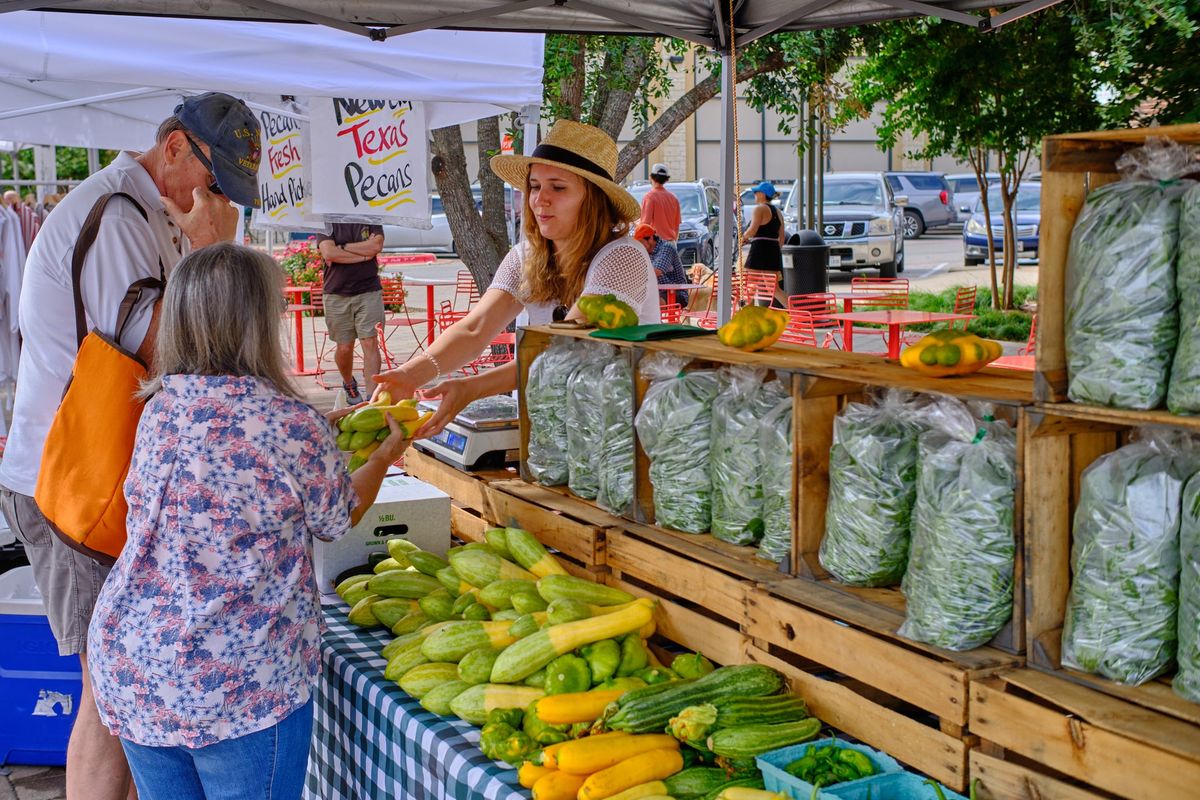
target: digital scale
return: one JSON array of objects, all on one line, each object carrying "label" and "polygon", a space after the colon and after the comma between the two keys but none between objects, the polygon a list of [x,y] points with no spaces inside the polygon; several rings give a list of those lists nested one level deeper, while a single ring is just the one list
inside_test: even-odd
[{"label": "digital scale", "polygon": [[[413,447],[461,470],[499,468],[519,461],[518,401],[510,395],[497,395],[476,400],[466,406],[463,411],[436,436],[415,441]],[[421,410],[436,410],[439,400],[419,402]]]}]

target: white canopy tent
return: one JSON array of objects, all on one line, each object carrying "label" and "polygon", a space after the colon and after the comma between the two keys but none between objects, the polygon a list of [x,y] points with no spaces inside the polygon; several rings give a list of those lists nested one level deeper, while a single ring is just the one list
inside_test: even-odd
[{"label": "white canopy tent", "polygon": [[227,91],[266,108],[279,108],[281,96],[329,96],[424,100],[430,128],[464,122],[540,104],[542,93],[543,36],[534,34],[433,30],[416,33],[375,49],[356,36],[323,27],[204,19],[139,18],[24,11],[0,16],[0,138],[23,143],[107,148],[142,147],[152,141],[154,130],[185,94],[211,90]]}]

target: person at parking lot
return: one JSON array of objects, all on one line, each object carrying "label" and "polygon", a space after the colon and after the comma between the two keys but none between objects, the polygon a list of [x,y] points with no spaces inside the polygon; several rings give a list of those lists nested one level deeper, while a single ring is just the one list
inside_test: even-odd
[{"label": "person at parking lot", "polygon": [[659,323],[660,315],[655,276],[646,249],[629,236],[629,225],[641,212],[637,200],[614,180],[618,150],[613,139],[596,127],[566,119],[558,121],[530,156],[498,155],[490,161],[493,171],[511,185],[522,190],[529,208],[522,221],[524,239],[509,251],[480,302],[422,352],[394,370],[380,374],[376,382],[395,397],[408,397],[425,384],[433,384],[424,395],[440,398],[438,411],[417,434],[418,439],[435,435],[474,399],[513,391],[517,385],[516,361],[466,378],[446,378],[475,359],[514,319],[519,326],[548,324],[557,320],[577,320],[583,317],[576,304],[582,295],[611,294],[634,309],[641,324]]},{"label": "person at parking lot", "polygon": [[[744,236],[751,244],[744,266],[748,269],[777,272],[782,277],[782,246],[786,237],[782,213],[771,201],[777,193],[774,185],[767,181],[763,181],[754,187],[755,205]],[[775,295],[776,301],[786,307],[786,298],[777,284]]]},{"label": "person at parking lot", "polygon": [[354,346],[357,339],[363,354],[363,383],[369,393],[374,377],[380,372],[381,360],[376,327],[384,323],[384,308],[377,256],[383,250],[384,238],[382,226],[359,223],[334,223],[330,233],[318,236],[318,250],[327,263],[323,280],[323,298],[325,319],[329,335],[335,344],[335,362],[341,377],[348,405],[354,405],[364,400],[353,370]]},{"label": "person at parking lot", "polygon": [[664,187],[670,178],[669,171],[665,164],[655,163],[650,174],[651,188],[642,199],[640,221],[652,226],[661,239],[674,245],[676,245],[682,220],[680,203],[677,197]]},{"label": "person at parking lot", "polygon": [[[683,284],[689,281],[676,248],[657,235],[653,227],[643,222],[634,229],[633,238],[644,246],[649,254],[656,278],[659,284]],[[675,299],[682,307],[687,308],[687,290],[677,290]],[[665,302],[668,294],[664,291],[660,291],[660,299]]]}]

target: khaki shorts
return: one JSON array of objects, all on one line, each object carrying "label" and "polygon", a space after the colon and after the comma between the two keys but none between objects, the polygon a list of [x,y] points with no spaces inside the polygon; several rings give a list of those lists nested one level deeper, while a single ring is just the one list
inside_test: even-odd
[{"label": "khaki shorts", "polygon": [[110,568],[70,548],[60,540],[36,505],[33,498],[0,487],[0,508],[15,536],[23,544],[34,573],[35,581],[42,595],[49,623],[58,644],[59,655],[66,656],[85,653],[90,619],[100,591]]},{"label": "khaki shorts", "polygon": [[356,295],[345,295],[325,294],[323,298],[326,325],[330,338],[337,344],[351,344],[357,339],[374,339],[376,335],[376,325],[384,323],[384,311],[382,291],[374,291]]}]

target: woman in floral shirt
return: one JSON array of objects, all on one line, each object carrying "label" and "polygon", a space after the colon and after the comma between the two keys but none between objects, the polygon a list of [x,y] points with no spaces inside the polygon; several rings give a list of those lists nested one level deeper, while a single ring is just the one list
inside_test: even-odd
[{"label": "woman in floral shirt", "polygon": [[162,303],[153,374],[143,392],[151,396],[141,419],[125,492],[129,505],[127,542],[100,594],[89,631],[88,662],[101,719],[122,741],[141,799],[299,798],[313,726],[310,693],[318,673],[319,602],[311,565],[312,536],[331,541],[345,534],[373,502],[385,473],[407,444],[397,423],[389,419],[393,433],[351,477],[335,442],[333,422],[302,401],[287,376],[277,328],[282,308],[281,271],[269,256],[232,245],[217,245],[192,252],[171,274]]}]

